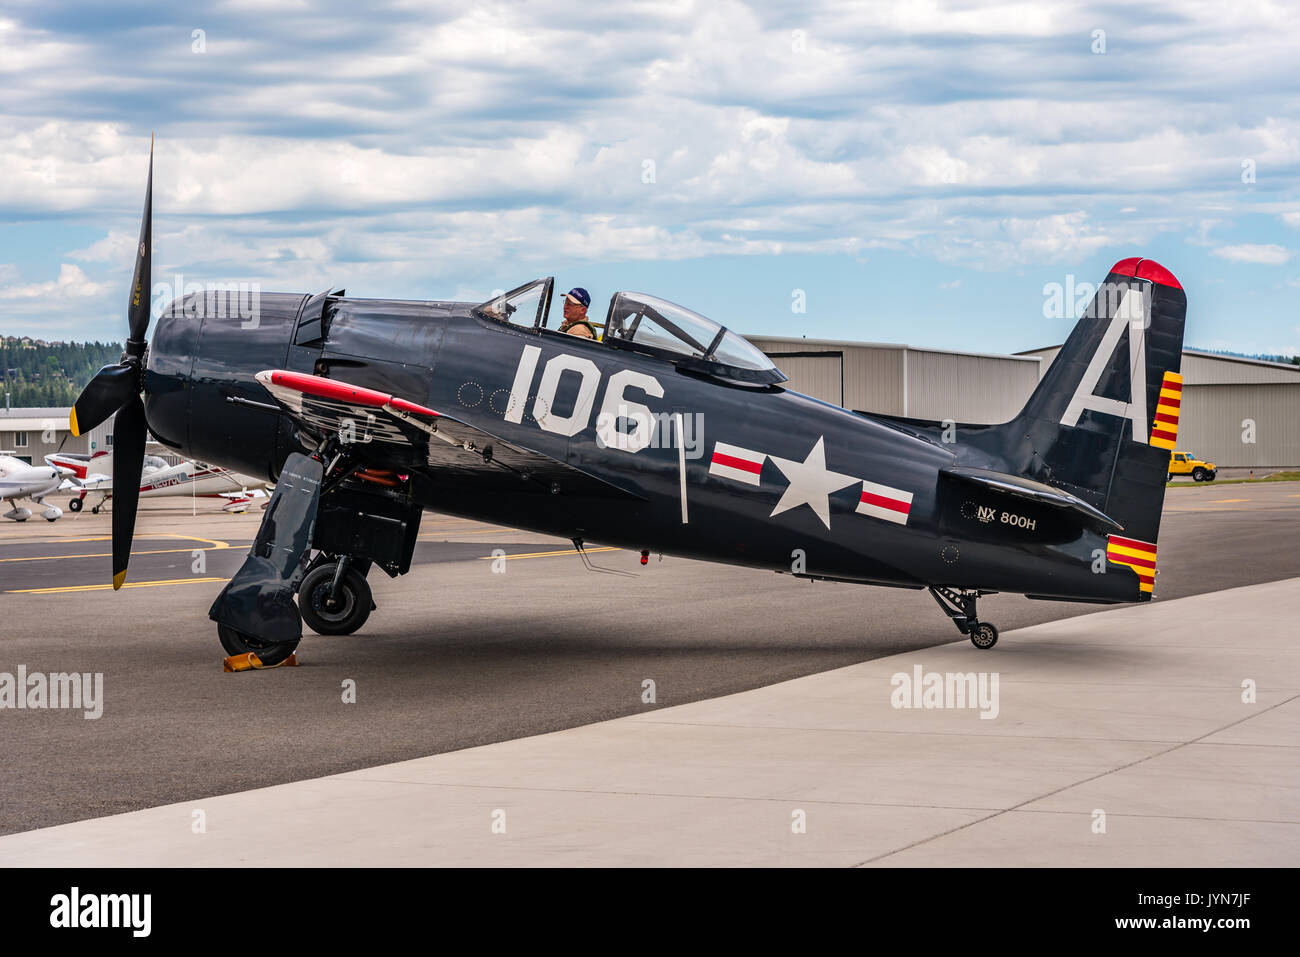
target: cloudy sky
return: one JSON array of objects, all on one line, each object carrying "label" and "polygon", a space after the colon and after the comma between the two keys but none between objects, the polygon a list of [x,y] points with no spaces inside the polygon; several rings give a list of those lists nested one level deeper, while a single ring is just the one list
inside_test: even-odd
[{"label": "cloudy sky", "polygon": [[1118,258],[1155,257],[1178,276],[1189,293],[1188,344],[1250,352],[1300,353],[1300,6],[1251,0],[1149,4],[902,2],[658,2],[378,3],[239,0],[203,4],[0,0],[0,334],[120,340],[151,132],[156,134],[154,282],[258,281],[262,289],[313,292],[344,285],[352,295],[476,300],[544,274],[591,290],[598,312],[618,288],[650,292],[695,308],[743,332],[895,342],[1007,352],[1061,342],[1073,321],[1044,315],[1044,286],[1097,282]]}]

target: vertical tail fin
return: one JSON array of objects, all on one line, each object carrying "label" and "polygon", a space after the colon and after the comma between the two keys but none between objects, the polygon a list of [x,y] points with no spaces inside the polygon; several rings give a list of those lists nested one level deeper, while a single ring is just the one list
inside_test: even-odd
[{"label": "vertical tail fin", "polygon": [[1019,416],[999,429],[1000,450],[1010,471],[1069,490],[1123,524],[1125,538],[1154,546],[1158,533],[1169,459],[1176,438],[1182,386],[1180,365],[1187,297],[1174,275],[1152,260],[1133,258],[1116,263]]}]

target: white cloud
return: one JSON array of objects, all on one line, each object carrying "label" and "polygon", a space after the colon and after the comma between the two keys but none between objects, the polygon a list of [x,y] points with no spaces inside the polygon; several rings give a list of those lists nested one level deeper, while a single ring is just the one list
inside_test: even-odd
[{"label": "white cloud", "polygon": [[80,268],[71,264],[61,264],[58,278],[49,282],[0,287],[0,299],[35,299],[54,300],[81,299],[101,295],[107,291],[110,284],[92,282]]},{"label": "white cloud", "polygon": [[1292,255],[1292,251],[1275,244],[1239,244],[1216,247],[1213,251],[1213,255],[1230,261],[1269,265],[1280,265],[1286,263]]},{"label": "white cloud", "polygon": [[[241,1],[203,12],[161,5],[149,25],[112,30],[101,16],[81,28],[69,17],[54,31],[19,7],[0,28],[0,71],[9,80],[0,114],[0,208],[9,220],[70,222],[87,229],[46,260],[82,262],[114,311],[130,274],[151,124],[157,122],[155,277],[249,278],[291,289],[460,277],[501,259],[544,267],[548,260],[624,261],[799,253],[851,256],[886,248],[985,271],[1078,260],[1107,247],[1135,247],[1171,232],[1230,261],[1286,262],[1290,252],[1264,242],[1222,246],[1208,234],[1256,209],[1300,227],[1300,214],[1277,200],[1300,187],[1300,125],[1292,93],[1300,14],[1293,6],[1242,0],[1228,20],[1212,0],[1186,0],[1175,14],[1127,17],[1066,2],[981,4],[959,0],[749,6],[736,1],[639,0],[621,9],[561,0],[517,4],[393,4],[357,16],[343,4],[319,3],[309,17],[297,0],[268,7]],[[1257,161],[1260,194],[1239,181],[1242,157]],[[190,30],[205,28],[208,53],[191,53]],[[1090,53],[1095,28],[1107,29],[1107,54]]]}]

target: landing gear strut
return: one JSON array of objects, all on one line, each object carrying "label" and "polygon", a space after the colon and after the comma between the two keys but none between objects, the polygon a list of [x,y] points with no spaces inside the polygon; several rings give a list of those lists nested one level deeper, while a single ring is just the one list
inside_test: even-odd
[{"label": "landing gear strut", "polygon": [[982,650],[992,648],[997,642],[998,632],[995,626],[990,623],[979,621],[977,617],[977,600],[981,593],[977,591],[957,590],[941,586],[930,586],[929,591],[941,608],[952,620],[961,633],[969,636],[973,645]]}]

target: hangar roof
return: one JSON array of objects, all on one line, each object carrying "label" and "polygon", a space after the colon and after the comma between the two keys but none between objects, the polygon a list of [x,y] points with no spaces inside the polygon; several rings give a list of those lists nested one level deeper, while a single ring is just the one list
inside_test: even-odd
[{"label": "hangar roof", "polygon": [[788,345],[792,347],[813,346],[827,346],[841,348],[862,348],[882,350],[901,350],[957,356],[965,356],[1017,361],[1040,362],[1040,356],[1025,354],[1007,355],[1009,354],[975,352],[927,347],[921,347],[897,343],[887,343],[763,335],[745,335],[744,338],[761,348],[770,345]]},{"label": "hangar roof", "polygon": [[[1184,348],[1182,354],[1219,361],[1240,363],[1265,367],[1300,374],[1300,365],[1234,355],[1230,355],[1189,348]],[[1050,346],[1021,351],[1014,355],[1020,356],[1029,356],[1061,349],[1062,343]]]},{"label": "hangar roof", "polygon": [[36,407],[18,408],[0,409],[0,431],[41,431],[49,427],[51,421],[56,422],[55,430],[69,430],[69,416],[71,409],[67,407]]}]

